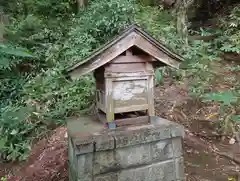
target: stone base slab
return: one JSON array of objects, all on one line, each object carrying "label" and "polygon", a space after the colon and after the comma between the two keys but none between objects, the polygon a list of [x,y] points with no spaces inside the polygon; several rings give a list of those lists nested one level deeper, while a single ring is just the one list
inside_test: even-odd
[{"label": "stone base slab", "polygon": [[132,180],[141,181],[179,181],[184,180],[184,169],[182,143],[182,139],[184,135],[184,127],[177,124],[158,117],[151,117],[151,123],[147,125],[124,127],[118,128],[115,130],[110,130],[103,127],[104,126],[88,117],[83,117],[79,120],[73,120],[68,122],[69,148],[69,175],[70,181],[128,181]]}]

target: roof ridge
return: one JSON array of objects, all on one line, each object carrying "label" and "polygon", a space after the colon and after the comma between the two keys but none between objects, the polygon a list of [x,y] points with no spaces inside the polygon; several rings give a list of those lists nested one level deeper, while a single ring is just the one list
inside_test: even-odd
[{"label": "roof ridge", "polygon": [[122,31],[119,32],[118,35],[117,35],[107,42],[96,49],[88,56],[82,59],[83,60],[76,64],[67,68],[67,71],[68,73],[80,66],[87,63],[88,62],[115,44],[119,41],[124,38],[130,33],[134,31],[144,38],[160,50],[164,53],[171,57],[171,58],[176,59],[182,61],[183,59],[181,56],[175,53],[168,48],[162,43],[153,37],[148,33],[141,28],[138,24],[134,23],[128,26]]}]

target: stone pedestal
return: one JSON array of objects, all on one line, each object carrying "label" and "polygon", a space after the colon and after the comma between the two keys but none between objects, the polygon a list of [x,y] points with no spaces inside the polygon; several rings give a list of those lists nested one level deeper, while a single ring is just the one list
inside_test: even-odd
[{"label": "stone pedestal", "polygon": [[87,117],[84,117],[79,120],[68,121],[69,149],[69,175],[70,181],[128,181],[132,180],[137,181],[184,181],[184,167],[182,145],[182,139],[184,135],[184,128],[177,124],[158,117],[151,117],[151,124],[119,128],[113,130],[105,129],[102,124],[94,121]]}]

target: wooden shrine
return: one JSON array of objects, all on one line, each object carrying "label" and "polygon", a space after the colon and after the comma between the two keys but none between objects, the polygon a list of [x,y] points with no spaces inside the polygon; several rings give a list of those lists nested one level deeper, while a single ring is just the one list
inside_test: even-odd
[{"label": "wooden shrine", "polygon": [[111,128],[115,128],[117,126],[139,123],[148,121],[149,116],[155,116],[154,105],[154,68],[167,65],[178,69],[182,59],[180,56],[174,53],[157,41],[136,25],[132,25],[117,37],[102,47],[85,60],[71,67],[67,71],[68,75],[73,79],[77,79],[83,75],[84,75],[93,71],[96,82],[96,107],[100,120],[107,124]]}]

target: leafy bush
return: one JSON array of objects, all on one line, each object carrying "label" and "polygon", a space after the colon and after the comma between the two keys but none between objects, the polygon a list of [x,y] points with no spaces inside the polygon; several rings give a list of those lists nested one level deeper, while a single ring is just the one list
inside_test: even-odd
[{"label": "leafy bush", "polygon": [[230,15],[225,18],[223,18],[221,22],[221,26],[220,26],[224,31],[223,30],[223,35],[219,41],[223,42],[222,43],[222,45],[220,49],[221,50],[224,52],[240,53],[240,30],[239,32],[240,26],[240,7],[239,5],[235,7],[234,7],[231,12]]},{"label": "leafy bush", "polygon": [[134,7],[133,0],[112,0],[108,1],[104,0],[102,1],[91,1],[87,9],[79,13],[79,17],[72,20],[75,25],[71,29],[68,35],[69,39],[64,43],[63,50],[63,55],[61,59],[61,64],[65,66],[69,66],[69,63],[73,64],[77,61],[88,55],[94,50],[104,43],[105,43],[114,36],[121,30],[132,22]]},{"label": "leafy bush", "polygon": [[[9,102],[3,105],[0,122],[3,126],[1,127],[2,132],[0,152],[3,158],[9,160],[24,159],[29,150],[29,145],[33,137],[32,132],[39,130],[39,126],[46,126],[54,121],[56,123],[62,122],[65,118],[74,114],[88,107],[92,104],[94,83],[92,76],[86,76],[77,81],[68,81],[62,71],[67,67],[82,59],[103,43],[104,43],[117,34],[123,27],[130,23],[130,17],[134,10],[134,6],[133,1],[123,0],[116,0],[106,1],[91,1],[87,9],[80,11],[81,16],[73,18],[72,22],[66,21],[62,25],[59,20],[49,19],[45,19],[45,17],[39,16],[37,11],[31,11],[35,14],[20,17],[13,20],[12,24],[8,27],[6,36],[8,40],[24,46],[34,53],[37,57],[36,61],[29,62],[31,67],[35,67],[28,75],[24,76],[19,89]],[[1,91],[2,98],[6,100],[9,92],[5,89],[11,88],[15,88],[16,85],[12,78],[17,76],[20,71],[14,71],[13,66],[9,66],[11,74],[11,79],[7,80],[6,74],[3,78],[5,82]],[[73,25],[68,33],[66,33],[68,23]],[[14,64],[23,64],[24,60],[20,60]],[[15,57],[9,57],[10,63]],[[17,97],[18,101],[14,101]],[[49,8],[44,9],[49,11]],[[8,116],[14,113],[11,117]]]},{"label": "leafy bush", "polygon": [[[0,153],[3,158],[7,160],[25,159],[30,149],[31,141],[37,136],[36,132],[41,131],[40,128],[45,129],[48,125],[62,123],[67,117],[75,114],[90,106],[93,102],[94,83],[92,75],[83,76],[79,81],[69,81],[63,73],[66,68],[80,61],[90,54],[97,48],[114,36],[125,27],[134,21],[139,24],[156,38],[178,53],[184,56],[186,60],[183,65],[188,71],[187,75],[190,83],[190,91],[192,95],[199,98],[203,94],[208,93],[209,84],[214,75],[209,65],[212,61],[216,60],[221,46],[224,51],[224,39],[209,43],[198,41],[190,41],[188,48],[182,48],[183,43],[180,37],[176,34],[174,16],[169,12],[157,7],[143,6],[142,0],[105,0],[99,1],[95,0],[89,1],[87,8],[81,9],[78,15],[75,15],[74,5],[75,1],[69,0],[28,0],[24,1],[10,0],[2,4],[11,14],[11,24],[7,26],[5,38],[9,41],[9,46],[3,45],[0,46],[0,76],[1,80],[0,85],[0,96],[1,100],[0,109]],[[234,9],[232,17],[233,21],[239,21]],[[239,42],[227,40],[231,45],[237,47]],[[157,71],[157,78],[161,81],[162,75],[162,71]],[[204,97],[206,100],[217,99],[212,95]],[[231,32],[223,32],[225,38],[233,33]],[[237,34],[238,25],[231,30]],[[238,119],[238,115],[234,115],[232,119]],[[30,70],[25,71],[26,65]],[[30,50],[32,54],[25,50]],[[203,31],[200,33],[207,33]]]},{"label": "leafy bush", "polygon": [[0,131],[1,135],[0,140],[0,155],[3,159],[10,160],[22,160],[26,159],[29,151],[30,151],[29,142],[28,138],[30,133],[37,127],[37,122],[32,123],[31,120],[31,110],[25,107],[21,107],[15,106],[17,107],[5,107],[5,109],[2,109],[0,113],[1,113],[0,120]]},{"label": "leafy bush", "polygon": [[24,0],[25,1],[17,0],[10,0],[6,1],[2,1],[0,2],[0,6],[4,7],[5,12],[6,12],[10,13],[15,16],[18,16],[22,14],[26,15],[31,14],[36,14],[41,16],[52,17],[63,17],[71,15],[75,7],[76,1],[72,0]]}]

